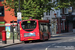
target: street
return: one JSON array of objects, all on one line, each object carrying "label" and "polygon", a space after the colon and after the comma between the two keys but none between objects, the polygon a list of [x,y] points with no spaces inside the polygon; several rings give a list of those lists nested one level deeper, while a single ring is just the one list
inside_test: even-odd
[{"label": "street", "polygon": [[54,37],[53,36],[50,40],[42,42],[38,41],[40,42],[29,43],[25,44],[24,43],[11,46],[3,48],[0,48],[0,50],[75,50],[75,34],[69,34],[71,35],[66,35]]}]

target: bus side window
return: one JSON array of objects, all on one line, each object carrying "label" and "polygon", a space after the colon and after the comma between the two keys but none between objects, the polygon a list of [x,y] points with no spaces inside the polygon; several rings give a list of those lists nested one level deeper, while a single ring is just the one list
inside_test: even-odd
[{"label": "bus side window", "polygon": [[44,26],[40,25],[40,30],[43,31],[43,27]]},{"label": "bus side window", "polygon": [[43,27],[40,22],[39,26],[40,25],[39,29],[41,30],[39,31],[43,31]]},{"label": "bus side window", "polygon": [[46,24],[44,24],[44,27],[43,30],[44,28],[43,32],[46,32]]},{"label": "bus side window", "polygon": [[44,23],[43,28],[43,32],[48,32],[49,31],[48,27],[48,23]]},{"label": "bus side window", "polygon": [[48,28],[47,24],[46,26],[45,24],[44,27],[45,32],[47,32]]}]

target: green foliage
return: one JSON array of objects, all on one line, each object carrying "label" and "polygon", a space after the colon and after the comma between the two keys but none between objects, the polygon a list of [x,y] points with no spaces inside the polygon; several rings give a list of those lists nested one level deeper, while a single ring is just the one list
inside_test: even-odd
[{"label": "green foliage", "polygon": [[70,6],[75,7],[75,0],[64,0],[66,1],[62,0],[57,0],[58,3],[57,4],[55,8],[55,9],[62,8],[66,8]]},{"label": "green foliage", "polygon": [[26,17],[23,17],[22,20],[28,20],[30,18]]},{"label": "green foliage", "polygon": [[[51,10],[51,7],[54,6],[53,3],[49,3],[50,0],[20,0],[20,10],[22,13],[22,17],[25,17],[27,18],[32,17],[36,19],[36,18],[41,19],[39,18],[43,17],[43,13],[46,12],[48,11],[46,10]],[[6,2],[2,2],[4,6],[6,6],[7,9],[8,7],[7,11],[10,11],[11,9],[15,9],[16,11],[15,15],[19,10],[18,7],[19,9],[19,4],[18,0],[6,0]],[[25,19],[25,18],[24,18],[24,19]]]}]

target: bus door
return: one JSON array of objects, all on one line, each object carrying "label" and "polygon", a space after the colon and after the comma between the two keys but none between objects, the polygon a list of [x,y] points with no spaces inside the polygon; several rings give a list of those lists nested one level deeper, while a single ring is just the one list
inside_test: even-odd
[{"label": "bus door", "polygon": [[48,23],[40,23],[40,28],[39,26],[40,30],[41,34],[40,32],[41,37],[40,35],[41,38],[45,37],[43,38],[48,38],[49,34],[50,27],[49,27]]}]

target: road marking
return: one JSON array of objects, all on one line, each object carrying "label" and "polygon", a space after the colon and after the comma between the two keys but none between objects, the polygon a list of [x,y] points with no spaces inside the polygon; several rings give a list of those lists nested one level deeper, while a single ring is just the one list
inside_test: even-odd
[{"label": "road marking", "polygon": [[75,38],[74,37],[74,39],[75,39]]},{"label": "road marking", "polygon": [[68,46],[64,48],[67,49],[72,49],[70,50],[74,49],[74,46]]},{"label": "road marking", "polygon": [[[50,47],[52,46],[50,45],[44,50],[48,50],[49,46]],[[53,45],[57,44],[55,43],[53,44],[51,45]]]},{"label": "road marking", "polygon": [[[54,43],[52,45],[55,45],[64,42],[70,41],[74,39],[69,39],[69,40],[66,40],[61,42]],[[51,47],[51,45],[49,45],[47,48],[45,48],[45,50],[48,50],[49,47]],[[74,38],[75,39],[75,38]]]},{"label": "road marking", "polygon": [[49,48],[44,49],[47,50]]}]

